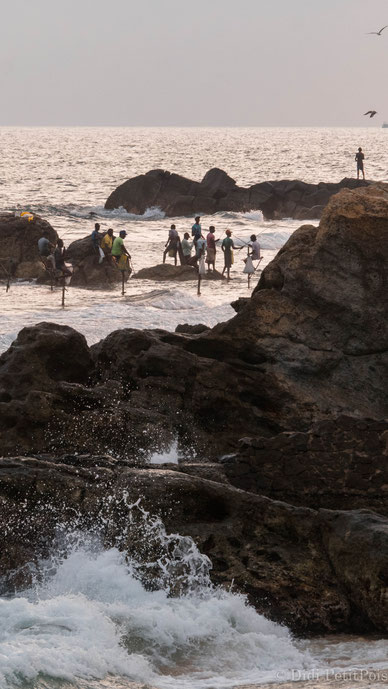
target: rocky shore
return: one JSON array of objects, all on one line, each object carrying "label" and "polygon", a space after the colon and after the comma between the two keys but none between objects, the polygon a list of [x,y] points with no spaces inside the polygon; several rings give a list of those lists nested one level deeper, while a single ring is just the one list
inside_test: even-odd
[{"label": "rocky shore", "polygon": [[148,208],[157,207],[169,217],[203,215],[209,215],[219,212],[246,212],[254,210],[261,210],[265,218],[270,220],[288,217],[300,220],[320,218],[324,208],[332,196],[342,189],[354,189],[364,186],[368,186],[369,182],[347,178],[337,183],[329,183],[309,184],[299,180],[281,180],[260,182],[248,188],[239,187],[227,173],[217,168],[213,168],[207,172],[201,182],[194,181],[177,174],[162,170],[153,170],[128,180],[116,188],[110,195],[105,204],[106,209],[111,210],[122,207],[129,213],[143,215]]},{"label": "rocky shore", "polygon": [[[0,492],[3,529],[0,546],[0,575],[9,589],[29,574],[23,567],[45,549],[54,534],[60,510],[62,522],[71,521],[75,512],[86,526],[100,522],[106,544],[114,543],[128,521],[128,505],[141,497],[145,508],[162,516],[168,530],[191,536],[213,562],[213,581],[245,592],[257,609],[301,634],[386,632],[388,567],[387,474],[388,401],[387,388],[388,358],[388,195],[383,187],[343,190],[329,201],[318,228],[304,224],[264,270],[251,299],[241,303],[236,317],[211,329],[179,328],[180,332],[118,330],[91,348],[73,328],[45,323],[23,329],[7,352],[0,357]],[[146,463],[152,451],[168,448],[176,439],[185,458],[179,465],[158,467]],[[132,534],[122,546],[129,551],[137,541]]]}]

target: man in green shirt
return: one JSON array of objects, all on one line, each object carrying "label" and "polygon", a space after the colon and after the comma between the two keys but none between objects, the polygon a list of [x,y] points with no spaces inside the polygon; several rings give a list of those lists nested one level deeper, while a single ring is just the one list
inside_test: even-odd
[{"label": "man in green shirt", "polygon": [[127,234],[125,230],[119,232],[119,236],[114,239],[112,246],[111,254],[118,267],[122,270],[127,270],[128,260],[131,257],[124,245],[124,239]]}]

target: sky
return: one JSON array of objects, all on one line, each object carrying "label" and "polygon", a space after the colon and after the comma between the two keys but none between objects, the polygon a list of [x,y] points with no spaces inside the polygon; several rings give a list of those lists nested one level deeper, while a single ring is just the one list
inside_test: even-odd
[{"label": "sky", "polygon": [[[14,0],[2,6],[2,33],[0,45],[0,125],[219,126],[379,126],[388,119],[387,63],[388,59],[388,29],[379,37],[364,34],[388,24],[388,1],[384,0],[67,0]],[[363,116],[363,112],[375,108],[379,113],[372,121]]]}]

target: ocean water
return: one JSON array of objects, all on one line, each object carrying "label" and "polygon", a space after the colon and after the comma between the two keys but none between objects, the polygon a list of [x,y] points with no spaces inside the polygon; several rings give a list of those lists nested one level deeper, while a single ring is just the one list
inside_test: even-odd
[{"label": "ocean water", "polygon": [[[212,587],[209,577],[211,564],[190,540],[177,536],[173,562],[162,560],[163,575],[152,592],[143,582],[135,552],[126,558],[118,548],[105,548],[97,534],[80,533],[76,539],[67,536],[39,566],[35,582],[27,589],[0,596],[0,688],[47,689],[127,689],[136,681],[140,686],[164,689],[216,689],[294,679],[293,673],[387,666],[388,641],[381,639],[337,638],[299,641],[286,628],[271,622],[251,609],[241,595]],[[131,216],[121,209],[109,213],[102,208],[110,192],[124,180],[153,168],[168,169],[200,180],[210,167],[222,167],[242,186],[269,179],[299,178],[309,182],[334,181],[354,174],[354,152],[360,144],[365,151],[367,177],[385,181],[388,177],[387,129],[256,129],[29,128],[0,128],[0,174],[1,210],[30,210],[47,218],[67,244],[91,232],[96,221],[117,231],[125,227],[135,270],[160,263],[170,223],[157,209],[149,209],[143,217]],[[174,329],[178,323],[204,323],[210,326],[234,316],[230,301],[249,294],[242,261],[246,250],[237,253],[230,283],[205,282],[201,297],[196,296],[196,284],[129,280],[124,298],[119,291],[69,289],[63,310],[59,291],[25,282],[13,283],[8,294],[0,283],[0,352],[7,348],[22,327],[45,320],[71,325],[86,335],[90,345],[119,327]],[[300,223],[289,219],[266,223],[259,212],[241,214],[225,213],[203,218],[204,229],[214,223],[218,237],[229,227],[237,244],[243,245],[251,233],[258,233],[266,266]],[[167,452],[152,454],[151,463],[175,463],[180,459],[174,442]],[[177,564],[182,562],[187,584],[177,592],[171,588],[170,568],[176,574]],[[168,538],[161,524],[145,515],[149,535],[153,530],[162,542]],[[180,233],[190,228],[192,218],[178,218],[175,222]]]},{"label": "ocean water", "polygon": [[[383,669],[386,665],[387,641],[339,637],[334,639],[296,640],[286,627],[272,622],[255,612],[242,595],[212,586],[209,575],[212,562],[199,552],[191,538],[167,533],[161,521],[142,510],[141,504],[129,505],[129,522],[134,522],[152,548],[157,545],[156,559],[149,555],[146,562],[134,553],[124,554],[119,547],[104,548],[98,529],[88,532],[60,528],[52,554],[34,566],[34,582],[26,589],[0,598],[0,687],[7,689],[71,689],[129,689],[135,683],[144,688],[171,689],[226,689],[247,684],[279,683],[313,673],[317,676],[348,670]],[[148,585],[148,568],[152,568],[153,586]]]},{"label": "ocean water", "polygon": [[[64,239],[65,245],[91,232],[97,220],[104,230],[111,226],[116,232],[124,228],[129,232],[126,242],[132,255],[135,270],[160,263],[171,219],[165,219],[158,209],[149,209],[143,217],[128,215],[123,209],[104,211],[104,204],[111,191],[128,178],[155,168],[163,168],[200,180],[208,169],[215,166],[223,168],[242,186],[270,179],[299,178],[308,182],[335,181],[354,174],[354,152],[360,144],[365,151],[366,176],[381,180],[388,179],[387,129],[236,128],[4,128],[0,129],[0,176],[1,210],[11,211],[28,209],[45,217]],[[222,237],[227,227],[232,230],[236,244],[244,247],[236,254],[230,283],[203,283],[201,298],[197,297],[195,283],[164,283],[130,280],[123,298],[119,291],[88,291],[70,288],[66,296],[66,310],[62,311],[60,291],[49,292],[48,288],[14,282],[8,294],[0,287],[0,352],[8,347],[21,327],[44,320],[66,323],[83,332],[91,344],[119,327],[161,327],[172,330],[180,323],[204,323],[211,326],[232,316],[231,300],[249,294],[246,276],[242,274],[246,252],[244,244],[252,233],[257,234],[263,251],[262,269],[301,223],[290,219],[265,223],[260,212],[242,213],[222,213],[202,219],[203,228],[215,224],[217,237]],[[176,218],[175,222],[180,233],[191,229],[193,218]],[[258,270],[251,282],[252,289],[260,274]],[[222,255],[218,252],[217,267],[221,269]]]}]

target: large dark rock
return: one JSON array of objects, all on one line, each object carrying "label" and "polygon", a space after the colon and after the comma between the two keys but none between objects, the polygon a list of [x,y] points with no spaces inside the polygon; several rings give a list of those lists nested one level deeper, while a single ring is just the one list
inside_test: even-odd
[{"label": "large dark rock", "polygon": [[305,423],[344,412],[356,417],[388,418],[388,397],[386,387],[388,371],[388,306],[387,289],[388,267],[388,195],[384,190],[371,187],[363,190],[344,190],[332,198],[325,210],[319,227],[305,226],[296,231],[274,259],[263,271],[251,299],[239,311],[236,317],[227,323],[216,326],[208,335],[195,343],[195,347],[205,348],[205,338],[209,350],[233,348],[238,359],[250,364],[257,375],[272,377],[266,391],[268,403],[266,417],[274,415],[291,429],[303,429]]},{"label": "large dark rock", "polygon": [[[81,239],[73,241],[66,251],[66,261],[69,261],[73,267],[73,273],[70,284],[75,287],[104,288],[112,287],[122,282],[122,273],[113,263],[111,257],[105,257],[101,263],[92,243],[91,234]],[[128,273],[124,272],[125,280],[129,279]]]},{"label": "large dark rock", "polygon": [[324,207],[332,196],[343,188],[357,188],[370,183],[346,178],[337,183],[328,183],[310,184],[297,180],[278,180],[256,184],[246,189],[237,186],[235,181],[225,172],[216,167],[207,172],[200,183],[163,170],[154,170],[129,180],[112,192],[104,207],[110,210],[121,207],[125,208],[129,213],[142,214],[149,208],[158,207],[170,217],[204,214],[211,214],[222,211],[243,212],[261,209],[267,219],[287,217],[302,219],[320,218]]},{"label": "large dark rock", "polygon": [[38,250],[38,241],[42,236],[43,232],[47,232],[48,239],[55,244],[58,236],[56,232],[48,222],[36,214],[31,221],[23,217],[17,217],[13,214],[1,213],[0,218],[0,278],[7,279],[9,272],[13,277],[26,279],[47,278],[47,274],[40,260]]},{"label": "large dark rock", "polygon": [[337,419],[315,423],[307,432],[285,432],[270,438],[243,438],[237,453],[225,457],[223,464],[228,480],[237,487],[296,505],[314,508],[348,509],[369,508],[388,516],[388,421],[361,420],[342,416]]},{"label": "large dark rock", "polygon": [[[141,562],[162,547],[131,505],[141,498],[141,508],[162,516],[168,531],[192,537],[202,552],[209,556],[213,564],[212,577],[214,582],[245,593],[257,610],[288,625],[297,633],[311,633],[387,631],[386,577],[388,558],[388,520],[368,511],[335,512],[294,507],[233,488],[222,483],[166,469],[133,469],[108,457],[67,455],[56,461],[49,457],[18,457],[0,461],[0,516],[7,529],[0,529],[0,579],[3,593],[14,586],[22,588],[34,570],[26,565],[49,553],[60,520],[62,532],[67,522],[71,528],[91,528],[98,533],[106,546],[118,546]],[[156,564],[150,573],[149,566],[137,571],[148,586],[155,586],[158,570]]]}]

